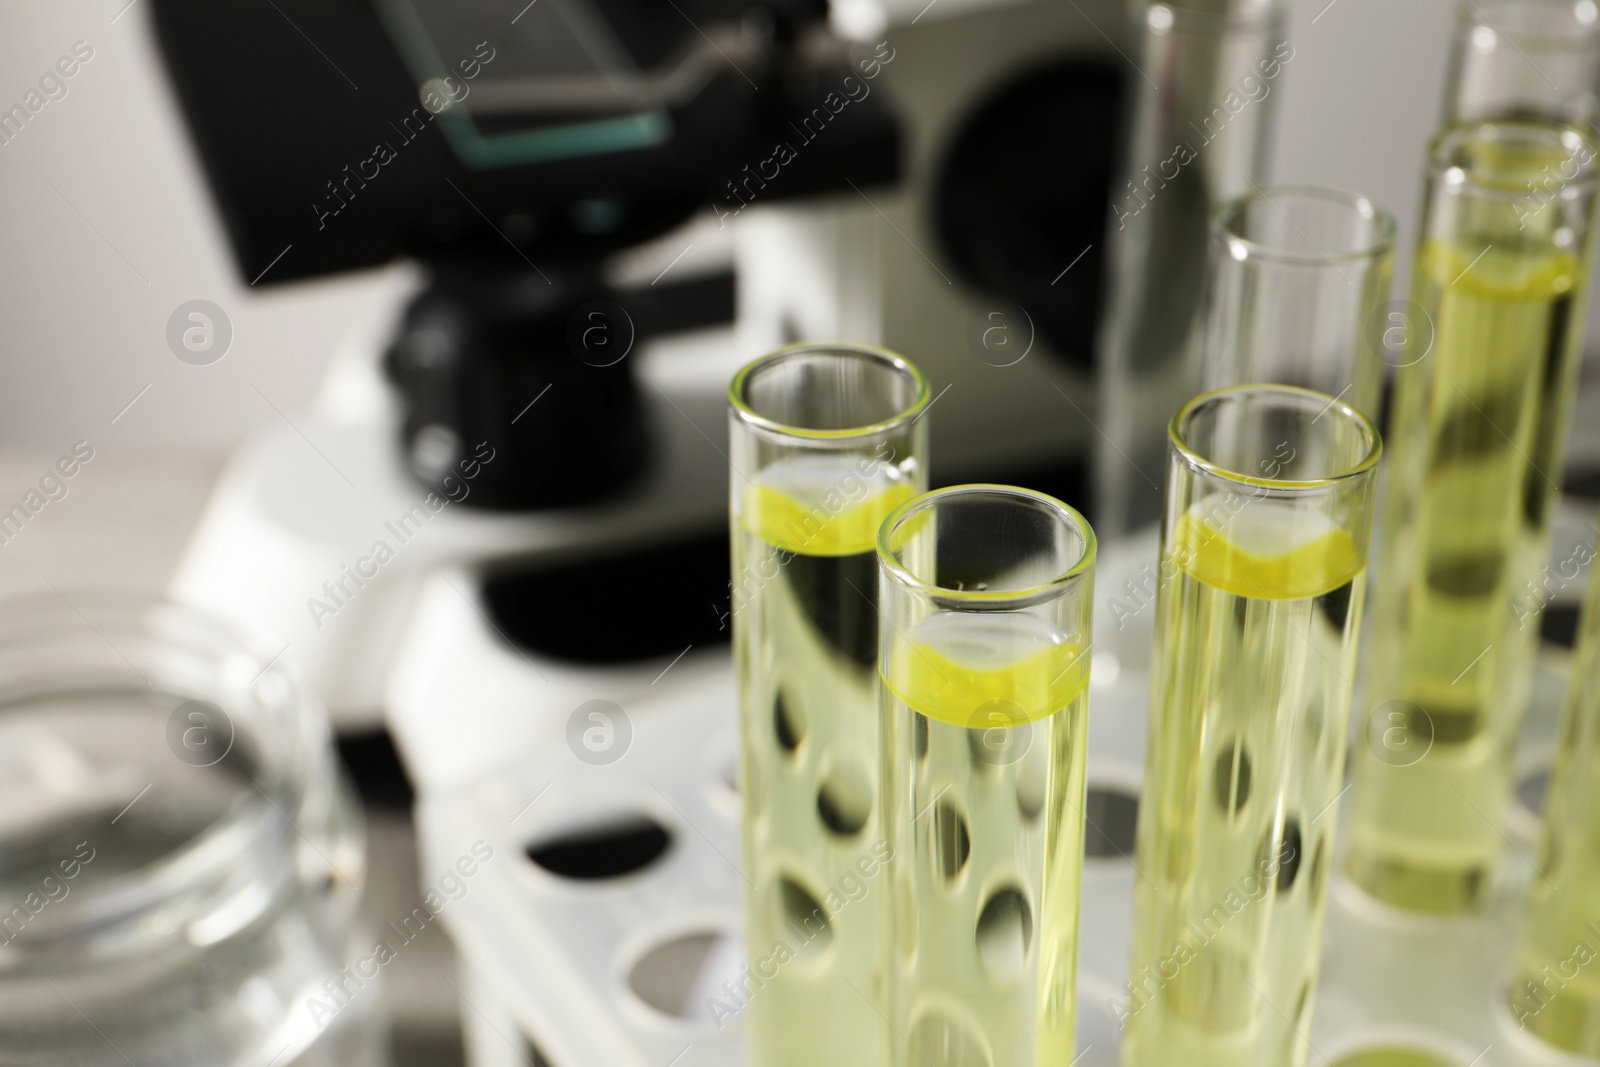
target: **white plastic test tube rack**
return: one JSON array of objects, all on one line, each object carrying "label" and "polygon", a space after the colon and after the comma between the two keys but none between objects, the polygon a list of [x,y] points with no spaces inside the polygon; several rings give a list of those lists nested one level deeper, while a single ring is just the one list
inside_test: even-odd
[{"label": "white plastic test tube rack", "polygon": [[[621,668],[583,668],[522,654],[499,638],[479,606],[457,592],[477,588],[474,573],[462,570],[440,574],[424,590],[389,690],[390,723],[417,786],[423,871],[444,869],[481,838],[496,855],[441,914],[464,960],[452,994],[460,997],[469,1061],[477,1067],[509,1067],[541,1058],[553,1067],[731,1067],[744,1061],[741,1004],[761,990],[743,977],[734,686],[726,645]],[[1490,911],[1469,920],[1428,920],[1392,913],[1334,879],[1309,1064],[1322,1067],[1362,1048],[1399,1046],[1429,1052],[1456,1067],[1575,1067],[1589,1062],[1549,1050],[1521,1031],[1501,1003],[1538,823],[1521,809],[1511,818],[1500,893]],[[1143,670],[1152,626],[1154,533],[1102,550],[1098,568],[1089,765],[1091,791],[1138,795],[1149,681]],[[1078,1067],[1110,1067],[1116,1063],[1117,1011],[1125,1002],[1133,868],[1130,826],[1108,824],[1085,868],[1079,976]],[[531,862],[527,847],[630,823],[660,826],[671,842],[654,862],[610,880],[567,880]],[[579,758],[568,734],[575,709],[597,699],[626,710],[626,752],[612,764],[594,765]],[[1548,762],[1564,678],[1559,657],[1545,657],[1519,768],[1526,779]],[[1127,822],[1091,798],[1089,821]]]}]

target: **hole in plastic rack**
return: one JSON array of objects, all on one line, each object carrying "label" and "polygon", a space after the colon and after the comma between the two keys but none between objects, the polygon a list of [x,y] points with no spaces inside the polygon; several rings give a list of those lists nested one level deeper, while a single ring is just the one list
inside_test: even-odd
[{"label": "hole in plastic rack", "polygon": [[1023,973],[1027,963],[1033,930],[1032,908],[1020,888],[1008,885],[994,892],[982,908],[976,927],[976,940],[979,957],[990,974],[1002,980],[1015,979]]},{"label": "hole in plastic rack", "polygon": [[872,813],[873,789],[866,771],[856,762],[840,761],[824,774],[817,798],[817,808],[820,819],[829,830],[838,835],[847,837],[855,835],[866,825]]},{"label": "hole in plastic rack", "polygon": [[730,931],[718,929],[688,933],[657,944],[642,954],[628,971],[627,982],[630,990],[648,1006],[667,1015],[684,1019],[705,1019],[707,999],[713,996],[725,996],[721,988],[724,980],[738,980],[745,955],[742,939]]},{"label": "hole in plastic rack", "polygon": [[635,816],[565,831],[555,836],[530,843],[526,846],[526,855],[538,867],[562,878],[584,881],[600,880],[620,877],[640,870],[657,861],[669,849],[672,836],[664,827],[646,816]]},{"label": "hole in plastic rack", "polygon": [[1537,819],[1542,815],[1551,769],[1550,765],[1541,765],[1522,775],[1516,782],[1515,793],[1518,803]]},{"label": "hole in plastic rack", "polygon": [[1136,795],[1120,787],[1090,783],[1086,796],[1085,856],[1096,859],[1117,858],[1131,858],[1134,850],[1139,802]]}]

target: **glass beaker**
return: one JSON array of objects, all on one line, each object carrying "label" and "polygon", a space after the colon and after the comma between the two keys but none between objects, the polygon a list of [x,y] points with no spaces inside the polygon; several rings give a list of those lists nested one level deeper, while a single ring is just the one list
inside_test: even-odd
[{"label": "glass beaker", "polygon": [[882,879],[883,845],[877,816],[879,780],[877,709],[878,586],[875,538],[885,516],[926,487],[928,383],[911,363],[886,350],[847,344],[802,344],[779,350],[742,368],[730,386],[732,621],[741,710],[744,861],[747,873],[746,936],[752,985],[749,1001],[751,1062],[759,1067],[798,1067],[818,1063],[877,1063],[883,1051],[877,903],[865,898]]},{"label": "glass beaker", "polygon": [[1530,592],[1546,559],[1575,386],[1592,248],[1597,167],[1592,143],[1574,128],[1532,121],[1507,121],[1451,126],[1431,146],[1421,237],[1411,278],[1412,333],[1396,371],[1370,661],[1364,680],[1347,868],[1357,885],[1394,907],[1423,912],[1460,912],[1482,902],[1503,840],[1499,826],[1511,791],[1511,757],[1527,703],[1542,600]]},{"label": "glass beaker", "polygon": [[256,654],[218,622],[171,603],[76,591],[9,600],[0,611],[0,1045],[9,1064],[38,1065],[385,1063],[381,981],[376,964],[363,970],[354,909],[364,864],[360,816],[337,776],[327,719],[299,690],[283,660]]},{"label": "glass beaker", "polygon": [[1172,419],[1145,775],[1137,841],[1133,948],[1123,1021],[1122,1067],[1297,1067],[1305,1062],[1342,773],[1381,443],[1371,423],[1350,405],[1313,391],[1272,385],[1227,388],[1197,397]]},{"label": "glass beaker", "polygon": [[1205,390],[1246,383],[1294,384],[1336,396],[1376,421],[1383,375],[1383,359],[1372,343],[1375,324],[1381,341],[1381,308],[1390,295],[1396,226],[1392,215],[1363,196],[1333,189],[1289,186],[1259,188],[1223,204],[1213,216],[1202,383]]},{"label": "glass beaker", "polygon": [[883,620],[881,639],[884,833],[889,849],[885,946],[892,1064],[1066,1064],[1074,1055],[1076,952],[1083,851],[1088,677],[1091,641],[1094,534],[1077,511],[1042,493],[1002,486],[966,485],[929,492],[891,515],[879,535]]}]

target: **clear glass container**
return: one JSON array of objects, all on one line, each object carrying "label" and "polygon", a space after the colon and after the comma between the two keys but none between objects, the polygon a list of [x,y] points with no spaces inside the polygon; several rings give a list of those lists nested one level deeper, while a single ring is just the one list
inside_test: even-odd
[{"label": "clear glass container", "polygon": [[930,492],[893,513],[880,532],[883,813],[886,844],[885,940],[891,1061],[896,1065],[1065,1065],[1074,1058],[1075,986],[1083,849],[1094,534],[1077,511],[1042,493],[1002,486],[967,485]]},{"label": "clear glass container", "polygon": [[[1497,119],[1539,119],[1573,125],[1600,142],[1595,123],[1600,117],[1600,5],[1594,0],[1462,0],[1457,9],[1450,61],[1442,105],[1443,125]],[[1592,276],[1585,326],[1590,337],[1600,331],[1600,312],[1595,299],[1596,280]]]},{"label": "clear glass container", "polygon": [[[254,654],[219,623],[172,604],[104,593],[67,592],[8,601],[0,613],[0,1062],[12,1067],[376,1065],[386,1062],[376,977],[346,969],[356,959],[354,909],[365,860],[359,815],[337,779],[326,718],[298,689],[283,661]],[[333,1009],[313,1011],[313,998]]]},{"label": "clear glass container", "polygon": [[1575,389],[1593,243],[1597,167],[1593,144],[1575,129],[1531,120],[1452,126],[1433,142],[1410,298],[1418,314],[1406,354],[1395,371],[1381,553],[1375,579],[1373,631],[1364,683],[1346,866],[1355,882],[1382,901],[1415,912],[1458,912],[1481,904],[1505,839],[1500,825],[1512,787],[1512,756],[1528,699],[1542,600],[1530,594],[1546,562]]},{"label": "clear glass container", "polygon": [[1531,118],[1568,123],[1587,129],[1600,115],[1600,7],[1592,0],[1465,0],[1459,6],[1443,105],[1444,123],[1513,118]]},{"label": "clear glass container", "polygon": [[880,525],[890,511],[926,488],[928,382],[908,361],[886,350],[845,344],[802,344],[779,350],[744,367],[730,385],[730,480],[734,651],[741,711],[744,868],[747,881],[746,938],[753,989],[749,1009],[751,1063],[760,1067],[804,1067],[819,1063],[877,1064],[883,1052],[878,904],[870,897],[886,879],[878,814],[879,770],[877,712],[878,585],[875,541]]},{"label": "clear glass container", "polygon": [[1173,418],[1160,565],[1149,728],[1137,840],[1133,946],[1124,1002],[1122,1067],[1300,1067],[1306,1062],[1355,668],[1380,447],[1376,428],[1350,405],[1306,389],[1267,385],[1230,388],[1198,396]]},{"label": "clear glass container", "polygon": [[1295,56],[1286,36],[1286,5],[1280,0],[1185,0],[1176,4],[1138,0],[1131,5],[1133,55],[1119,169],[1114,179],[1107,238],[1107,294],[1098,335],[1099,402],[1093,416],[1104,445],[1095,454],[1095,516],[1101,536],[1108,541],[1160,519],[1167,421],[1199,388],[1208,223],[1218,204],[1249,189],[1264,176],[1279,80]]},{"label": "clear glass container", "polygon": [[1558,1048],[1600,1060],[1600,970],[1595,950],[1600,944],[1600,583],[1590,580],[1560,730],[1555,764],[1546,788],[1542,840],[1537,873],[1531,885],[1507,1004],[1517,1024]]},{"label": "clear glass container", "polygon": [[1373,420],[1377,418],[1384,368],[1384,307],[1391,289],[1396,226],[1392,215],[1360,194],[1316,187],[1271,187],[1256,189],[1222,205],[1213,216],[1202,385],[1207,390],[1248,383],[1295,384],[1339,397]]}]

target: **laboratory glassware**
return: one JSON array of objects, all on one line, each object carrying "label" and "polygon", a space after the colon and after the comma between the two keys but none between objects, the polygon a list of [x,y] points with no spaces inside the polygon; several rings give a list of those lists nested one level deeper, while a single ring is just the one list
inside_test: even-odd
[{"label": "laboratory glassware", "polygon": [[1133,66],[1120,167],[1113,182],[1107,234],[1107,295],[1098,334],[1099,400],[1094,417],[1106,445],[1095,453],[1096,514],[1100,535],[1109,540],[1158,520],[1161,510],[1160,480],[1165,466],[1165,420],[1198,390],[1208,222],[1218,203],[1246,191],[1264,175],[1279,79],[1296,56],[1286,34],[1286,7],[1282,0],[1187,0],[1171,4],[1140,0],[1132,5]]},{"label": "laboratory glassware", "polygon": [[1534,118],[1574,124],[1593,134],[1591,125],[1600,114],[1600,7],[1592,0],[1467,0],[1459,5],[1443,104],[1443,123],[1515,118]]},{"label": "laboratory glassware", "polygon": [[1511,788],[1512,754],[1526,707],[1542,603],[1529,595],[1546,559],[1576,379],[1592,244],[1596,170],[1594,145],[1575,128],[1535,121],[1506,121],[1450,126],[1430,146],[1421,236],[1412,271],[1410,334],[1397,362],[1369,663],[1364,672],[1346,867],[1357,884],[1382,901],[1406,910],[1439,913],[1465,911],[1483,902],[1503,840],[1500,825]]},{"label": "laboratory glassware", "polygon": [[1207,390],[1245,383],[1296,384],[1340,398],[1376,421],[1384,368],[1383,334],[1390,326],[1383,316],[1391,284],[1396,224],[1391,214],[1362,195],[1333,189],[1289,186],[1257,188],[1220,206],[1212,219],[1202,385]]},{"label": "laboratory glassware", "polygon": [[1298,1067],[1305,1063],[1342,774],[1381,442],[1373,425],[1352,406],[1320,393],[1289,386],[1236,386],[1197,396],[1172,419],[1159,579],[1148,747],[1137,837],[1133,944],[1126,996],[1118,1007],[1124,1067]]},{"label": "laboratory glassware", "polygon": [[1518,1024],[1556,1047],[1593,1058],[1600,1058],[1600,891],[1600,583],[1591,579],[1583,612],[1572,674],[1565,702],[1554,766],[1547,784],[1538,870],[1530,886],[1513,980],[1507,1003]]},{"label": "laboratory glassware", "polygon": [[733,631],[741,713],[744,868],[748,885],[745,927],[752,987],[748,1008],[752,1062],[759,1067],[796,1067],[818,1063],[876,1063],[883,1050],[877,901],[866,897],[881,892],[882,837],[878,827],[878,607],[876,534],[888,512],[926,488],[928,382],[910,362],[886,350],[847,344],[801,344],[779,350],[742,368],[730,386],[730,471]]},{"label": "laboratory glassware", "polygon": [[937,489],[894,512],[880,531],[883,809],[887,872],[885,946],[892,1064],[1064,1064],[1073,1058],[1077,938],[1083,857],[1087,710],[1095,536],[1080,514],[1057,500],[1033,491],[992,484]]},{"label": "laboratory glassware", "polygon": [[9,1063],[108,1066],[128,1064],[384,1064],[381,962],[359,941],[354,906],[365,871],[360,816],[338,776],[325,714],[302,694],[284,658],[256,652],[214,620],[174,604],[122,594],[67,590],[9,601],[0,612],[0,1044]]}]

